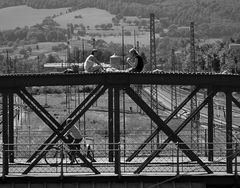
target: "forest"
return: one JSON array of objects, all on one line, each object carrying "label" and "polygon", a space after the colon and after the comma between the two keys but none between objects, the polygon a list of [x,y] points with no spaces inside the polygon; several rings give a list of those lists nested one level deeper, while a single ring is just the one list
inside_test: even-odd
[{"label": "forest", "polygon": [[72,10],[89,7],[93,7],[107,10],[111,13],[117,15],[129,16],[148,17],[150,13],[155,13],[156,18],[160,20],[161,27],[166,28],[173,24],[180,26],[188,26],[191,21],[195,22],[198,30],[203,36],[210,37],[218,37],[239,35],[237,34],[240,29],[240,11],[239,13],[240,5],[240,0],[167,0],[94,0],[7,0],[9,1],[0,0],[0,8],[25,4],[31,7],[40,9],[41,8],[49,8],[72,7]]},{"label": "forest", "polygon": [[15,6],[22,5],[26,3],[25,0],[6,0],[8,1],[4,0],[0,0],[0,8],[10,7],[11,6]]}]

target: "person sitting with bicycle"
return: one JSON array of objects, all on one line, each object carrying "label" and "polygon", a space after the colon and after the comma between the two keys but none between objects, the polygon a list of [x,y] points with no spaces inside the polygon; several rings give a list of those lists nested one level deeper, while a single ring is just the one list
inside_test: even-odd
[{"label": "person sitting with bicycle", "polygon": [[[83,139],[83,137],[80,131],[76,126],[77,125],[73,125],[69,130],[66,135],[69,148],[71,149],[71,152],[72,154],[76,152],[80,151],[80,144]],[[66,123],[69,124],[72,120],[70,119],[68,119]],[[71,157],[71,163],[75,162],[74,161],[74,157]]]},{"label": "person sitting with bicycle", "polygon": [[78,128],[74,125],[70,128],[70,129],[67,134],[68,143],[69,143],[73,144],[71,145],[78,149],[80,149],[80,144],[79,144],[83,139],[83,135],[82,137],[81,133]]},{"label": "person sitting with bicycle", "polygon": [[[69,130],[66,135],[67,139],[68,145],[71,151],[71,157],[70,155],[71,164],[75,163],[74,162],[74,156],[76,152],[80,152],[81,154],[81,142],[82,142],[84,138],[81,133],[79,129],[76,125],[73,125]],[[87,144],[87,151],[86,158],[87,156],[90,160],[95,162],[93,155],[93,154],[90,153],[91,149],[90,145]],[[69,119],[67,120],[67,124],[68,124],[73,120]]]}]

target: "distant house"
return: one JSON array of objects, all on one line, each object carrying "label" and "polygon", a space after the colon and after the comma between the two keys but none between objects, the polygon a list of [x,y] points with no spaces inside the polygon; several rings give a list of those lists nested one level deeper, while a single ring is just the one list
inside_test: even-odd
[{"label": "distant house", "polygon": [[176,30],[181,31],[189,31],[190,29],[190,27],[186,26],[181,26],[176,28],[178,29]]},{"label": "distant house", "polygon": [[163,32],[168,35],[171,36],[178,34],[178,35],[181,34],[179,35],[183,34],[182,35],[189,32],[190,31],[190,27],[186,26],[178,26],[174,24],[170,25],[167,29],[163,29]]},{"label": "distant house", "polygon": [[44,64],[44,70],[47,72],[62,72],[68,68],[70,68],[69,65],[70,64],[64,63],[48,63]]},{"label": "distant house", "polygon": [[8,56],[12,59],[24,59],[24,55],[22,54],[16,54]]},{"label": "distant house", "polygon": [[44,68],[65,68],[69,67],[69,64],[65,63],[45,63],[44,66]]},{"label": "distant house", "polygon": [[164,30],[163,28],[163,31],[164,33],[168,33],[169,30],[165,28]]},{"label": "distant house", "polygon": [[67,69],[67,68],[71,68],[73,69],[74,67],[78,67],[79,72],[80,71],[83,71],[83,63],[77,64],[72,63],[72,64],[61,62],[63,63],[45,63],[44,66],[44,70],[47,72],[61,72]]},{"label": "distant house", "polygon": [[230,43],[229,45],[229,49],[240,49],[240,44],[234,43]]},{"label": "distant house", "polygon": [[169,32],[174,31],[176,31],[178,28],[178,26],[174,24],[173,24],[169,26],[168,29]]}]

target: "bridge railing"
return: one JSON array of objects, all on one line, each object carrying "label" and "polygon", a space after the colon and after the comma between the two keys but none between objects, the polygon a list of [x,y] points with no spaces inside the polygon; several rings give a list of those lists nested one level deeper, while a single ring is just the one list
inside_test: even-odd
[{"label": "bridge railing", "polygon": [[[39,152],[47,152],[51,147],[39,149],[39,147],[44,147],[46,139],[51,138],[47,143],[54,143],[52,135],[56,137],[56,142],[60,144],[65,138],[61,135],[62,127],[66,128],[71,125],[65,123],[68,117],[80,128],[84,135],[94,138],[94,157],[101,159],[97,162],[89,163],[85,156],[80,159],[85,163],[81,167],[89,173],[95,174],[108,172],[118,174],[125,172],[137,173],[144,172],[154,172],[153,167],[160,173],[168,168],[168,158],[179,160],[181,155],[192,162],[184,165],[184,172],[188,166],[198,166],[202,172],[215,172],[214,161],[218,157],[223,158],[224,163],[217,163],[218,167],[223,165],[223,171],[231,172],[233,164],[232,157],[235,148],[234,144],[238,141],[237,132],[234,136],[232,130],[238,132],[238,119],[233,117],[239,110],[240,105],[236,99],[232,97],[232,93],[238,91],[239,77],[232,76],[180,74],[120,74],[111,74],[61,75],[20,75],[13,79],[9,76],[1,77],[0,81],[2,90],[3,118],[3,144],[2,160],[4,174],[9,174],[13,172],[11,167],[16,165],[15,160],[23,159],[19,172],[23,169],[23,174],[37,173],[37,168],[48,165],[43,163],[45,154],[38,156]],[[152,101],[151,84],[165,85],[169,86],[183,84],[197,87],[196,89],[173,99],[171,93],[164,91],[160,87],[156,87],[158,95]],[[216,114],[210,112],[214,109],[214,97],[217,92],[224,92],[223,100],[224,110]],[[19,113],[14,116],[12,96],[17,95],[25,103],[20,105]],[[191,109],[190,102],[200,89],[205,90],[206,97],[201,93],[195,109]],[[192,126],[191,122],[195,117],[197,111],[204,115],[205,119]],[[44,96],[34,92],[27,86],[39,86],[43,87]],[[46,130],[52,130],[43,140],[38,140],[34,132],[35,127],[43,137]],[[48,92],[47,87],[54,88],[50,85],[64,88],[64,93]],[[141,91],[135,89],[134,84],[144,84],[141,88],[151,92],[141,96]],[[155,167],[153,162],[159,157],[164,160],[164,164],[158,161]],[[171,147],[172,142],[181,142],[180,147]],[[25,140],[24,135],[20,136],[20,127],[25,129]],[[177,104],[173,110],[168,107],[172,102]],[[180,163],[173,160],[172,166],[179,167]],[[16,124],[12,122],[12,117],[19,117]],[[102,167],[106,160],[109,168]],[[175,112],[180,105],[181,109],[176,113]],[[219,114],[221,121],[216,121]],[[56,107],[55,103],[62,104]],[[87,85],[85,84],[100,84],[98,85]],[[17,146],[18,150],[12,149]],[[62,168],[65,163],[61,162]],[[64,168],[60,171],[65,173]],[[41,120],[36,123],[37,118]],[[236,106],[232,105],[233,101]]]},{"label": "bridge railing", "polygon": [[[68,175],[73,173],[81,175],[82,174],[94,174],[87,164],[83,162],[79,156],[75,155],[75,161],[71,164],[71,158],[69,155],[70,149],[66,147],[66,144],[59,142],[50,149],[28,175],[36,174]],[[191,161],[176,144],[170,143],[161,153],[150,162],[143,172],[145,174],[150,174],[154,173],[159,174],[165,173],[185,175],[205,173],[204,169],[195,161]],[[130,155],[141,143],[130,143],[124,144],[122,141],[117,148],[120,153],[120,166],[119,175],[124,174],[134,173],[136,169],[141,165],[152,152],[158,150],[157,146],[162,143],[156,144],[157,143],[150,144],[136,157],[131,161],[126,161]],[[90,163],[102,174],[116,174],[114,170],[116,163],[115,158],[112,162],[109,158],[109,152],[108,148],[109,144],[98,143],[94,143],[94,146],[91,146],[91,151],[90,155],[94,158],[94,162],[91,158],[88,158],[86,151],[80,150]],[[36,148],[39,146],[35,144],[20,144],[13,146],[14,150],[5,150],[1,152],[16,156],[13,161],[9,161],[9,171],[8,175],[21,175],[24,171],[27,165],[29,165],[28,160],[30,156],[30,151],[28,147]],[[219,147],[213,149],[214,155],[214,159],[209,161],[206,148],[201,148],[201,152],[193,150],[204,163],[216,174],[226,172],[226,148],[225,150],[226,143],[215,143]],[[238,174],[240,167],[240,157],[238,148],[232,153],[232,165],[234,169],[234,173]],[[0,163],[4,162],[2,156],[0,156]],[[73,149],[72,151],[77,152],[78,150]],[[111,151],[115,152],[116,148]],[[0,168],[3,168],[2,164]],[[2,144],[1,148],[3,148]]]}]

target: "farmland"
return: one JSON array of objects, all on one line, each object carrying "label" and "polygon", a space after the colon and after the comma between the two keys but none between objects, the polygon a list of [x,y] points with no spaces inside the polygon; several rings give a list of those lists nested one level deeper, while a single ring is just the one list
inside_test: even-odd
[{"label": "farmland", "polygon": [[[34,9],[30,7],[25,6],[18,6],[0,9],[0,24],[1,22],[0,30],[14,29],[17,27],[33,26],[33,25],[41,23],[44,18],[48,16],[57,16],[53,19],[63,28],[67,28],[67,24],[71,23],[74,24],[82,24],[88,28],[87,34],[92,34],[94,33],[98,35],[95,39],[102,39],[108,42],[121,43],[122,39],[121,38],[122,26],[124,26],[125,31],[129,31],[133,34],[134,30],[137,31],[137,26],[129,26],[125,23],[122,23],[121,26],[114,26],[112,31],[95,30],[95,25],[108,24],[112,24],[112,19],[115,15],[111,14],[107,11],[95,8],[86,8],[78,10],[71,12],[67,12],[68,8],[50,9]],[[145,32],[144,33],[136,32],[137,38],[141,45],[148,44],[149,40],[149,34]],[[132,36],[125,36],[125,43],[129,44],[133,44],[134,40]],[[133,20],[138,18],[136,17],[127,17],[127,19]],[[77,18],[80,14],[82,18]],[[83,37],[87,39],[92,37]]]},{"label": "farmland", "polygon": [[65,13],[67,9],[68,8],[50,9],[34,9],[30,7],[24,6],[14,6],[16,7],[12,7],[0,9],[0,29],[2,30],[15,29],[16,27],[20,27],[31,26],[42,22],[43,19],[47,16],[53,16],[54,14],[57,15],[61,13]]},{"label": "farmland", "polygon": [[[60,24],[61,27],[66,27],[68,23],[77,24],[81,23],[85,25],[85,26],[89,26],[92,30],[93,29],[95,25],[101,24],[105,24],[112,23],[112,18],[116,15],[113,15],[104,10],[93,8],[86,8],[75,11],[67,13],[69,14],[64,14],[55,18],[55,21]],[[75,16],[79,16],[80,15],[83,17],[81,18],[75,18]]]}]

